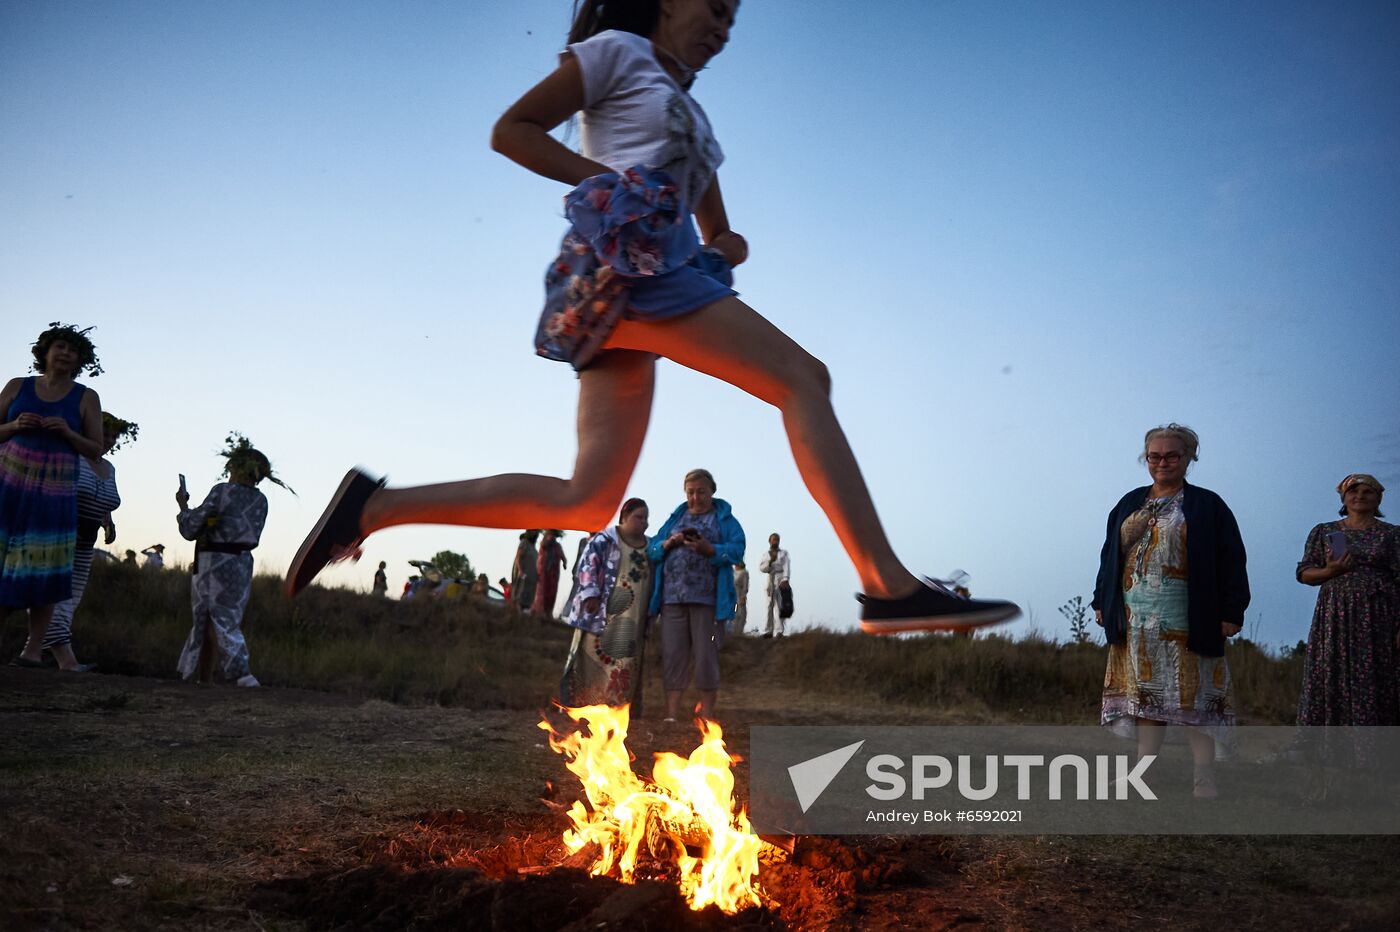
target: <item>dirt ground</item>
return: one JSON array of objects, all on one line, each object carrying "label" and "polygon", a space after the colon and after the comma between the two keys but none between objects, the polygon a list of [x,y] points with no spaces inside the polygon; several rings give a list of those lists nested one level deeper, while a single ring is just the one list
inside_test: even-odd
[{"label": "dirt ground", "polygon": [[[1394,838],[1162,837],[928,837],[802,838],[789,861],[765,865],[759,876],[768,902],[737,915],[689,911],[664,875],[628,886],[560,865],[565,818],[541,799],[552,780],[554,801],[567,800],[576,784],[547,744],[536,712],[403,707],[298,690],[201,688],[170,681],[0,667],[0,929],[754,929],[1141,928],[1380,929],[1400,926],[1400,841]],[[799,694],[741,685],[725,692],[720,719],[732,750],[747,752],[747,723],[938,722],[937,716],[904,709],[822,706],[819,690]],[[693,726],[635,722],[629,743],[642,770],[656,750],[687,752],[697,743]]]}]

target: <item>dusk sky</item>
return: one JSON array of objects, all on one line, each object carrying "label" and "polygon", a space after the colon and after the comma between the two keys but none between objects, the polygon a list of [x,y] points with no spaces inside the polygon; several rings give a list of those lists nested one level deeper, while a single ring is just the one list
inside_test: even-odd
[{"label": "dusk sky", "polygon": [[[1015,599],[1028,614],[1007,630],[1068,636],[1056,605],[1091,593],[1107,512],[1124,492],[1149,480],[1137,458],[1146,428],[1178,420],[1201,433],[1201,457],[1188,478],[1221,494],[1240,519],[1254,593],[1245,634],[1273,645],[1305,639],[1316,591],[1293,581],[1308,529],[1337,515],[1336,483],[1350,471],[1373,472],[1400,497],[1400,8],[1395,3],[1020,3],[745,0],[728,47],[694,85],[727,157],[720,171],[731,221],[753,250],[735,278],[742,297],[830,366],[836,406],[896,549],[916,573],[968,572],[974,595]],[[555,65],[571,12],[566,0],[491,2],[84,2],[0,0],[0,376],[26,375],[32,340],[53,319],[90,325],[107,373],[90,382],[108,410],[141,424],[140,440],[114,456],[122,497],[115,551],[163,542],[178,561],[193,553],[174,528],[176,473],[187,473],[196,501],[218,477],[222,439],[231,428],[246,432],[300,497],[264,484],[271,507],[257,565],[280,575],[347,467],[360,462],[398,486],[517,471],[567,475],[573,460],[576,381],[570,368],[532,355],[544,271],[564,230],[561,187],[489,151],[497,115]],[[856,575],[797,473],[776,411],[719,382],[662,362],[651,431],[629,491],[651,502],[654,530],[680,500],[684,472],[706,466],[746,530],[754,570],[768,533],[778,529],[792,555],[798,626],[854,627]],[[417,558],[459,549],[494,580],[508,574],[518,531],[413,526],[372,536],[361,564],[323,573],[322,582],[367,588],[381,558],[396,592]]]}]

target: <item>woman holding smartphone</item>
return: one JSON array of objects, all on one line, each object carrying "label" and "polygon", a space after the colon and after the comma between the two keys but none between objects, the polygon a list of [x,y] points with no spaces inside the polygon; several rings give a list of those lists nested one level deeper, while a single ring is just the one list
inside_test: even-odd
[{"label": "woman holding smartphone", "polygon": [[744,562],[745,534],[727,502],[714,497],[718,487],[710,471],[696,468],[685,475],[683,486],[686,501],[676,508],[649,543],[646,556],[656,565],[649,616],[660,616],[667,722],[679,719],[681,696],[692,680],[700,696],[698,714],[704,719],[712,719],[720,681],[719,652],[725,623],[734,616],[736,602],[733,578],[733,564]]},{"label": "woman holding smartphone", "polygon": [[1380,520],[1384,487],[1373,475],[1357,473],[1346,476],[1336,488],[1341,498],[1340,520],[1316,525],[1311,531],[1295,575],[1301,583],[1320,587],[1309,636],[1298,715],[1299,725],[1400,725],[1400,695],[1397,691],[1397,652],[1400,648],[1400,528]]}]

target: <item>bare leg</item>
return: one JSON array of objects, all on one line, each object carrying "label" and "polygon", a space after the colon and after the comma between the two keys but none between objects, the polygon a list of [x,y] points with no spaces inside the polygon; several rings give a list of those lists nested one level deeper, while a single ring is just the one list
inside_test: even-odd
[{"label": "bare leg", "polygon": [[650,353],[610,351],[581,373],[577,420],[578,452],[572,478],[566,479],[528,474],[512,474],[415,487],[381,489],[370,497],[362,513],[361,530],[366,534],[395,525],[430,523],[502,528],[553,527],[593,531],[607,523],[622,500],[645,438],[653,398],[655,359]]},{"label": "bare leg", "polygon": [[20,655],[29,661],[39,662],[42,658],[43,642],[54,611],[55,606],[52,604],[40,606],[31,606],[28,610],[28,639]]},{"label": "bare leg", "polygon": [[1138,757],[1155,756],[1160,752],[1165,736],[1165,725],[1159,721],[1137,718]]},{"label": "bare leg", "polygon": [[866,593],[877,598],[900,597],[917,590],[920,582],[899,562],[886,537],[858,465],[830,403],[830,379],[825,366],[750,307],[735,298],[726,298],[696,313],[660,322],[622,321],[607,346],[654,352],[689,368],[717,377],[780,409],[795,460],[809,491],[827,516],[854,565]]},{"label": "bare leg", "polygon": [[714,690],[699,690],[700,698],[699,716],[707,720],[713,720],[715,707],[717,699],[718,689]]},{"label": "bare leg", "polygon": [[60,669],[67,670],[76,670],[80,665],[70,643],[54,645],[49,648]]},{"label": "bare leg", "polygon": [[682,691],[678,690],[666,690],[666,700],[667,710],[666,717],[670,719],[678,719],[680,702],[682,697]]},{"label": "bare leg", "polygon": [[1215,778],[1214,767],[1216,743],[1212,737],[1195,729],[1189,729],[1188,734],[1192,750],[1193,764],[1193,794],[1196,798],[1213,799],[1219,795]]}]

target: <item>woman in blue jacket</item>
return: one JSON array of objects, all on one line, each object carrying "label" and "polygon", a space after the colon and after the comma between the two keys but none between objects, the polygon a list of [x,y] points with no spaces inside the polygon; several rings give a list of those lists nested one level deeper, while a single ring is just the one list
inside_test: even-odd
[{"label": "woman in blue jacket", "polygon": [[650,613],[660,617],[663,657],[663,677],[667,706],[667,722],[678,719],[681,698],[694,672],[694,684],[700,695],[699,715],[707,720],[713,717],[720,677],[718,656],[725,622],[733,617],[735,602],[733,565],[744,560],[745,536],[728,503],[713,496],[717,489],[713,476],[705,469],[694,469],[687,474],[683,486],[687,501],[675,509],[648,546],[648,556],[656,566]]}]

